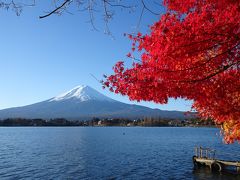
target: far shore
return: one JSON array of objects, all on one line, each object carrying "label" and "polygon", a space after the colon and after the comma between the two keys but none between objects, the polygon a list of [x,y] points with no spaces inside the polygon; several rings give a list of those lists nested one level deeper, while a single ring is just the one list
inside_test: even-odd
[{"label": "far shore", "polygon": [[0,120],[0,127],[212,127],[216,127],[212,120],[202,120],[197,118],[191,119],[180,119],[182,120],[176,119],[165,119],[161,118],[145,117],[147,118],[137,119],[133,119],[135,120],[124,118],[106,118],[102,119],[98,118],[93,118],[90,120],[68,120],[64,118],[57,118],[48,120],[40,119],[34,119],[14,118],[9,118],[2,120]]}]

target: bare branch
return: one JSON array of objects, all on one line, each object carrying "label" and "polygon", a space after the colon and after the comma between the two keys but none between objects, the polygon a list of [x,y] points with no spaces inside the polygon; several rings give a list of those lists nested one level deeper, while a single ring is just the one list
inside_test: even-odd
[{"label": "bare branch", "polygon": [[121,4],[113,4],[108,1],[109,0],[104,0],[105,2],[106,3],[111,6],[116,7],[128,8],[132,9],[130,8],[134,8],[132,6],[128,6]]},{"label": "bare branch", "polygon": [[143,15],[144,11],[144,9],[146,8],[142,7],[141,13],[139,18],[137,26],[137,30],[139,30],[139,29]]},{"label": "bare branch", "polygon": [[155,15],[160,15],[160,13],[157,13],[148,8],[145,3],[144,0],[141,0],[143,7],[150,12]]},{"label": "bare branch", "polygon": [[[147,3],[148,2],[143,0],[139,1],[132,1],[126,2],[128,1],[114,0],[99,0],[101,1],[93,0],[50,0],[52,3],[52,9],[44,13],[46,14],[38,17],[42,19],[50,16],[54,14],[62,15],[60,14],[65,13],[74,14],[70,11],[67,10],[71,9],[69,7],[70,4],[76,4],[77,11],[85,11],[89,14],[90,20],[88,21],[92,24],[93,29],[98,31],[96,27],[95,28],[95,23],[94,19],[95,13],[96,10],[100,10],[103,14],[104,28],[104,33],[109,35],[113,37],[109,27],[109,23],[112,19],[114,15],[114,10],[118,8],[125,9],[130,12],[133,12],[137,6],[141,11],[141,13],[139,19],[137,19],[136,25],[137,29],[139,29],[141,21],[143,17],[145,12],[148,11],[155,15],[159,15],[160,14],[153,11],[148,7]],[[37,1],[35,0],[24,1],[16,0],[0,0],[0,8],[8,10],[9,9],[13,10],[18,16],[20,15],[24,7],[31,7],[36,6]],[[98,4],[102,3],[102,6]],[[140,6],[137,5],[140,4]]]},{"label": "bare branch", "polygon": [[71,0],[65,0],[62,4],[62,5],[58,7],[49,13],[43,16],[39,16],[40,19],[45,18],[55,13],[62,8],[68,3],[71,3]]},{"label": "bare branch", "polygon": [[27,6],[32,7],[36,5],[36,0],[32,0],[32,3],[27,4],[25,3],[19,3],[23,6]]},{"label": "bare branch", "polygon": [[108,12],[107,6],[108,2],[107,4],[108,0],[103,0],[104,13],[105,15],[104,14],[105,27],[106,31],[105,29],[105,34],[110,35],[113,37],[109,28],[108,24],[110,19],[112,19],[113,13],[109,11]]},{"label": "bare branch", "polygon": [[91,72],[90,75],[91,76],[97,81],[101,83],[103,82],[95,77],[97,76],[94,76]]},{"label": "bare branch", "polygon": [[93,6],[94,4],[93,0],[88,0],[88,7],[86,8],[88,11],[89,12],[90,20],[89,20],[92,26],[95,31],[99,31],[98,30],[95,25],[94,22],[94,16],[93,12],[94,10]]}]

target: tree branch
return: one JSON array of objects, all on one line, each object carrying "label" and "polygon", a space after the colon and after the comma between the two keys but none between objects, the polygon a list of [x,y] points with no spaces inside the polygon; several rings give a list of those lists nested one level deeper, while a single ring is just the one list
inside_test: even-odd
[{"label": "tree branch", "polygon": [[233,64],[223,66],[220,68],[215,72],[204,77],[200,79],[196,79],[184,81],[180,81],[183,82],[187,82],[194,83],[204,81],[209,79],[217,75],[218,74],[219,74],[225,71],[236,64],[238,63],[231,63]]},{"label": "tree branch", "polygon": [[145,0],[141,0],[143,7],[150,12],[155,15],[160,15],[160,13],[153,12],[152,10],[147,7],[144,1]]},{"label": "tree branch", "polygon": [[116,7],[128,8],[132,8],[132,6],[128,6],[121,4],[113,4],[106,0],[104,0],[104,2],[111,6]]},{"label": "tree branch", "polygon": [[69,1],[70,4],[71,0],[65,0],[65,2],[60,6],[55,9],[49,13],[43,16],[39,16],[40,19],[45,18],[55,13],[60,9],[65,6]]}]

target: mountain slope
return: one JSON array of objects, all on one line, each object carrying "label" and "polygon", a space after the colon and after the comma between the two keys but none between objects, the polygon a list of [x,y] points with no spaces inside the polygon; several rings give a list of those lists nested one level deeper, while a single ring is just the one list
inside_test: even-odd
[{"label": "mountain slope", "polygon": [[156,116],[166,118],[178,118],[180,119],[185,118],[183,112],[175,111],[164,111],[157,109],[153,109],[142,106],[128,104],[116,101],[103,95],[92,88],[88,86],[77,86],[71,90],[58,96],[57,96],[45,101],[21,107],[12,108],[0,110],[0,118],[12,118],[16,117],[27,118],[42,118],[46,119],[55,118],[82,119],[90,119],[93,117],[99,117],[114,118],[119,117],[132,118],[139,118],[149,116]]}]

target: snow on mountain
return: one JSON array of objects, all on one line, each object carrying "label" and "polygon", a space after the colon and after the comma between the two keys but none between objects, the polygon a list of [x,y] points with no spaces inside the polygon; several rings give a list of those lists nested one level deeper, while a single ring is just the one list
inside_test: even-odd
[{"label": "snow on mountain", "polygon": [[82,102],[90,100],[107,101],[114,101],[114,100],[105,96],[94,89],[86,85],[81,85],[74,88],[69,91],[55,97],[50,99],[49,101],[61,101],[71,99],[77,99]]},{"label": "snow on mountain", "polygon": [[100,93],[94,89],[88,86],[82,85],[74,88],[67,92],[60,95],[54,97],[48,100],[29,105],[24,106],[20,107],[11,108],[0,110],[0,119],[9,118],[41,118],[45,119],[58,118],[62,118],[84,120],[88,120],[94,117],[107,118],[131,118],[129,119],[141,118],[150,116],[153,117],[157,117],[179,119],[184,119],[184,113],[179,111],[164,111],[157,109],[153,109],[146,107],[137,105],[133,105],[120,102],[112,99]]}]

